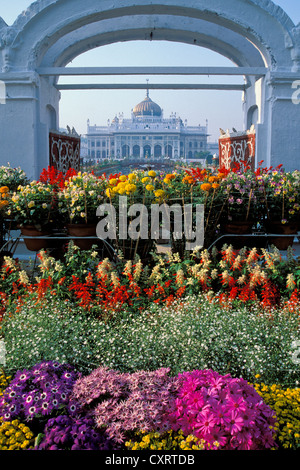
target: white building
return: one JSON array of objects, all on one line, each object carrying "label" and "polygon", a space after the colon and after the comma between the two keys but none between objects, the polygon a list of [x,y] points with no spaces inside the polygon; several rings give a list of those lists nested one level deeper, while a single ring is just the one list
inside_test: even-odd
[{"label": "white building", "polygon": [[197,158],[201,152],[208,151],[207,134],[207,121],[205,126],[188,126],[187,121],[183,122],[175,113],[165,120],[163,116],[163,111],[158,104],[152,101],[147,90],[146,98],[132,109],[130,119],[126,119],[122,113],[114,117],[113,121],[108,120],[107,126],[90,125],[90,121],[87,122],[87,134],[82,137],[82,151],[91,159],[99,160],[110,158],[115,159],[130,158],[141,159],[148,158],[157,159],[170,158],[176,160],[180,158],[189,159]]}]

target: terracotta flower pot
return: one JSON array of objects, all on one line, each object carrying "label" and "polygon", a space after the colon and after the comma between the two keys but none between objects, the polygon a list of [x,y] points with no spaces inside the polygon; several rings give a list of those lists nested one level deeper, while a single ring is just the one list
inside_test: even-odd
[{"label": "terracotta flower pot", "polygon": [[26,246],[26,248],[30,251],[34,251],[36,252],[49,247],[49,240],[45,238],[37,238],[40,237],[51,235],[49,231],[43,230],[41,231],[37,230],[35,226],[25,225],[27,226],[24,226],[20,227],[21,234],[25,237],[29,236],[34,238],[24,238],[24,242]]},{"label": "terracotta flower pot", "polygon": [[[96,233],[96,224],[67,224],[67,232],[69,236],[82,237],[78,239],[76,238],[72,239],[74,243],[78,247],[83,250],[90,250],[93,245],[97,244]],[[85,238],[87,237],[96,237],[94,238]]]},{"label": "terracotta flower pot", "polygon": [[[297,234],[298,230],[298,223],[289,223],[283,224],[279,221],[269,221],[267,225],[267,231],[270,233],[284,235],[290,235]],[[273,237],[269,239],[269,244],[276,246],[280,250],[286,250],[293,245],[294,240],[294,236],[289,236],[285,237]]]},{"label": "terracotta flower pot", "polygon": [[227,233],[236,234],[250,234],[252,230],[253,221],[244,221],[238,222],[240,221],[236,221],[229,223],[225,224],[225,230]]},{"label": "terracotta flower pot", "polygon": [[[234,235],[242,235],[251,234],[252,231],[253,221],[234,221],[224,225],[224,229],[225,233]],[[226,237],[225,242],[231,245],[236,249],[241,249],[246,246],[248,246],[253,243],[253,238],[243,236],[239,237],[240,236],[235,236],[233,237]]]},{"label": "terracotta flower pot", "polygon": [[120,250],[123,254],[124,258],[127,260],[133,260],[136,254],[139,256],[142,262],[146,262],[151,259],[150,252],[155,249],[155,242],[151,239],[140,239],[138,240],[129,239],[125,240],[120,240],[116,241],[114,240],[110,242],[116,251]]}]

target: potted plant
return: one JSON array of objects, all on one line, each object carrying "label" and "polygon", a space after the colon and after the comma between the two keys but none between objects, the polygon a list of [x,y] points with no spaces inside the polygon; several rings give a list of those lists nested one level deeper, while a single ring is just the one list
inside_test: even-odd
[{"label": "potted plant", "polygon": [[[169,203],[173,202],[183,206],[189,204],[192,208],[192,224],[191,228],[194,233],[197,229],[196,216],[196,205],[202,205],[204,213],[204,247],[208,247],[218,235],[218,227],[223,207],[223,203],[220,191],[220,183],[223,177],[221,173],[216,171],[198,168],[192,168],[190,169],[183,169],[175,173],[165,175],[164,182],[167,196],[165,197]],[[172,246],[173,251],[179,253],[183,258],[186,242],[193,242],[188,230],[183,233],[183,238],[178,240],[171,238]]]},{"label": "potted plant", "polygon": [[235,171],[229,171],[222,182],[222,191],[226,201],[226,206],[223,219],[224,228],[227,233],[235,233],[239,234],[246,233],[251,233],[252,227],[258,221],[260,217],[257,182],[255,173],[250,170],[243,171],[239,170]]},{"label": "potted plant", "polygon": [[[297,233],[299,229],[300,209],[300,171],[289,172],[285,172],[281,165],[276,168],[266,169],[259,177],[259,183],[262,189],[264,195],[265,211],[265,217],[264,221],[267,232],[275,234],[286,235],[292,235]],[[271,243],[283,250],[292,245],[294,237],[288,236],[286,237],[276,237],[271,239]]]},{"label": "potted plant", "polygon": [[[110,175],[106,182],[105,197],[105,203],[111,205],[116,215],[115,235],[114,239],[109,240],[116,250],[121,251],[126,259],[134,259],[137,254],[143,261],[148,261],[151,251],[155,249],[155,241],[152,237],[151,231],[150,210],[151,204],[162,200],[164,192],[161,186],[161,179],[157,173],[153,170],[147,171],[139,171],[137,170],[126,175],[119,173],[114,175]],[[137,229],[135,234],[131,233],[132,223],[139,215],[141,219],[140,234]],[[142,212],[138,214],[130,214],[130,207],[139,203]],[[126,226],[121,221],[122,216],[121,211],[126,217]],[[123,201],[126,205],[122,206]]]},{"label": "potted plant", "polygon": [[0,169],[0,186],[3,187],[7,187],[9,188],[9,192],[12,193],[17,190],[18,186],[28,184],[29,182],[25,172],[19,167],[15,168],[12,168],[9,164],[6,166],[1,166]]},{"label": "potted plant", "polygon": [[[33,181],[28,184],[19,187],[12,195],[9,202],[7,214],[13,217],[21,231],[22,235],[32,237],[43,237],[49,235],[51,231],[53,203],[54,195],[51,186],[37,181]],[[25,238],[24,240],[28,249],[32,251],[39,251],[40,249],[48,247],[48,243],[46,239],[29,239]]]},{"label": "potted plant", "polygon": [[59,190],[57,194],[58,206],[58,210],[66,225],[67,232],[70,236],[81,237],[80,239],[74,239],[74,243],[82,249],[89,249],[97,240],[85,239],[85,237],[92,237],[96,238],[96,227],[98,219],[96,214],[98,206],[103,202],[104,196],[104,177],[98,177],[91,173],[86,172],[84,173],[78,172],[64,181],[64,188]]},{"label": "potted plant", "polygon": [[0,248],[1,252],[0,261],[2,266],[2,262],[4,255],[8,256],[10,254],[8,251],[4,251],[4,245],[6,241],[7,227],[5,223],[6,212],[9,202],[8,197],[9,199],[9,189],[7,186],[4,186],[0,187]]},{"label": "potted plant", "polygon": [[[8,166],[0,166],[0,187],[8,188],[7,194],[8,198],[12,195],[14,191],[17,191],[17,188],[21,185],[25,185],[29,183],[29,181],[25,173],[20,167],[12,168],[8,162]],[[12,217],[10,217],[7,213],[3,213],[2,216],[4,227],[5,234],[6,233],[16,229],[16,224]]]}]

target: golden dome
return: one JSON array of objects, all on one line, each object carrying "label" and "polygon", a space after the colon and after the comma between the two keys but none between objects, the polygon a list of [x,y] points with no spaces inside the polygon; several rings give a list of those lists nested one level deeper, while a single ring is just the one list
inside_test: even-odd
[{"label": "golden dome", "polygon": [[162,111],[159,105],[152,101],[150,97],[149,96],[149,92],[147,89],[147,95],[145,99],[134,107],[133,112],[134,116],[160,116],[162,115]]}]

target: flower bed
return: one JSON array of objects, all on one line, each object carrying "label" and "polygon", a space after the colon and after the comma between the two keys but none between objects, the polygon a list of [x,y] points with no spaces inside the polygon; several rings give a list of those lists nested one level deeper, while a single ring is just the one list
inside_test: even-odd
[{"label": "flower bed", "polygon": [[[242,450],[276,448],[275,429],[276,418],[271,408],[262,401],[260,396],[251,385],[242,379],[234,379],[228,375],[224,376],[209,370],[189,372],[172,377],[166,368],[148,372],[121,373],[101,367],[96,369],[86,376],[80,377],[68,366],[49,361],[38,364],[31,369],[18,372],[4,391],[0,401],[0,408],[3,424],[0,428],[2,448],[30,447],[39,450],[84,450],[123,450],[127,447],[134,447],[132,443],[138,437],[138,433],[154,432],[161,436],[168,431],[177,433],[181,432],[187,442],[191,437],[200,449],[238,449]],[[25,434],[26,439],[20,441],[8,431],[9,426],[18,426]],[[22,415],[27,429],[20,428],[17,417]],[[59,409],[59,417],[53,413]],[[33,444],[34,433],[37,437]]]},{"label": "flower bed", "polygon": [[[0,344],[6,347],[5,363],[0,378],[0,450],[150,450],[178,451],[215,450],[298,449],[300,444],[299,413],[299,366],[298,361],[300,293],[300,265],[290,248],[284,258],[278,249],[244,248],[238,251],[227,245],[209,250],[204,247],[189,253],[153,254],[149,263],[142,262],[138,255],[126,260],[121,252],[115,259],[101,258],[96,246],[86,252],[70,241],[63,256],[53,257],[45,250],[39,251],[37,271],[30,275],[15,258],[5,257],[0,276]],[[208,224],[206,234],[213,239],[219,234],[222,226],[239,209],[240,218],[251,219],[254,226],[267,220],[266,207],[270,207],[270,188],[276,185],[276,204],[284,222],[298,214],[299,174],[287,175],[280,168],[273,170],[260,168],[254,173],[239,169],[229,172],[197,169],[166,174],[132,172],[128,175],[117,174],[98,178],[91,173],[62,175],[51,169],[43,172],[39,182],[22,186],[4,200],[10,200],[9,209],[33,218],[44,208],[49,220],[89,222],[100,200],[117,207],[119,196],[127,195],[132,204],[142,201],[149,207],[154,202],[195,201],[203,203]]]}]

